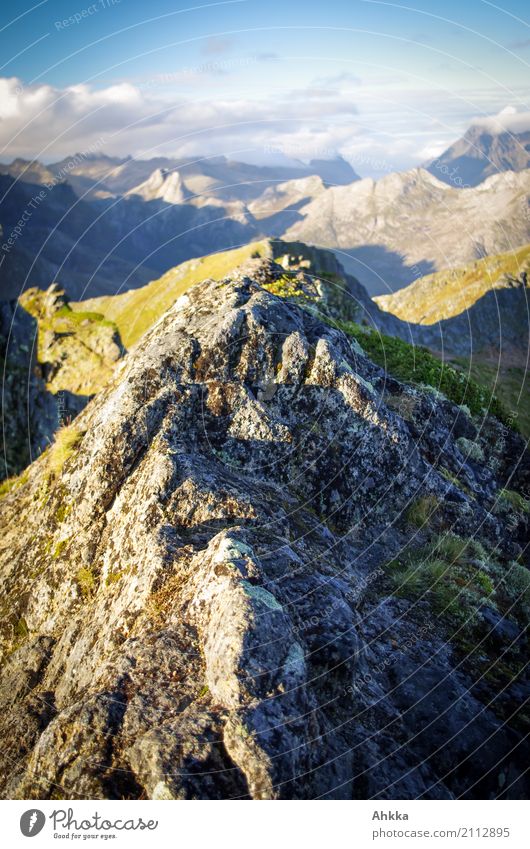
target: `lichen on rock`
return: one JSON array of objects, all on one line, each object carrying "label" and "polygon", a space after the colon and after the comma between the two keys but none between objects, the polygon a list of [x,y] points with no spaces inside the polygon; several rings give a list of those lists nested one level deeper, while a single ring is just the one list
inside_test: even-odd
[{"label": "lichen on rock", "polygon": [[[512,796],[523,793],[526,765],[518,744],[524,732],[524,715],[510,723],[491,706],[491,689],[472,686],[472,669],[458,663],[427,599],[400,597],[383,567],[397,551],[448,531],[480,540],[501,572],[521,556],[529,516],[520,512],[516,533],[506,514],[493,509],[502,487],[525,491],[530,474],[522,440],[494,420],[481,427],[449,401],[399,384],[351,343],[345,334],[303,308],[264,289],[248,270],[220,282],[206,281],[190,289],[117,365],[107,384],[75,419],[76,435],[62,463],[50,474],[49,451],[35,461],[23,481],[0,500],[0,521],[5,532],[0,555],[4,607],[1,633],[4,663],[0,679],[0,727],[7,744],[0,757],[1,794],[9,798],[256,798],[449,797],[479,791],[492,796],[499,792],[493,768],[510,770]],[[479,444],[485,457],[501,435],[509,449],[494,472],[476,455],[467,459],[462,438]],[[418,523],[409,521],[411,506],[423,497],[436,506]],[[471,558],[464,568],[486,587],[491,575]],[[518,671],[505,698],[515,698],[528,681]],[[413,631],[421,635],[411,647],[393,654],[392,641],[402,644]],[[448,767],[474,752],[475,761],[465,773]],[[463,488],[445,478],[439,469],[448,469]],[[418,701],[418,694],[434,692],[439,696]]]}]

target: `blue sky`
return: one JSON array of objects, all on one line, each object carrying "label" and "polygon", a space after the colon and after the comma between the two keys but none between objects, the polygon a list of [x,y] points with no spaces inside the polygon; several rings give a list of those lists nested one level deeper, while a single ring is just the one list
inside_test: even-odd
[{"label": "blue sky", "polygon": [[530,110],[530,17],[523,2],[427,2],[394,3],[358,0],[311,3],[246,0],[205,4],[126,0],[46,0],[35,3],[21,3],[1,11],[0,160],[19,155],[51,160],[94,144],[107,153],[140,155],[225,154],[253,160],[271,157],[343,154],[358,164],[360,173],[373,173],[375,162],[387,169],[409,167],[436,153],[462,133],[471,122],[504,111],[506,128],[522,127]]}]

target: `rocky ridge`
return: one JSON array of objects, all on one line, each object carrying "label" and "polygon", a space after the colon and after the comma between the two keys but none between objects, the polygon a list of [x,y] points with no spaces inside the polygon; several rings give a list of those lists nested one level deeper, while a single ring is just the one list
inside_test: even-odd
[{"label": "rocky ridge", "polygon": [[[521,658],[525,650],[527,501],[530,470],[522,439],[492,418],[476,419],[438,394],[402,385],[369,361],[355,342],[308,311],[275,296],[261,260],[238,274],[194,286],[171,307],[117,366],[111,381],[0,502],[4,664],[0,679],[1,785],[4,798],[376,798],[521,797],[527,792],[522,742],[529,720],[521,706],[529,683]],[[438,577],[419,592],[408,571],[418,550],[423,569],[437,563]],[[450,596],[451,615],[439,603],[440,561],[447,567],[441,578]],[[479,654],[461,656],[467,639]]]},{"label": "rocky ridge", "polygon": [[171,204],[178,204],[185,203],[193,195],[186,186],[179,171],[168,171],[164,169],[157,169],[150,175],[148,179],[138,186],[130,190],[127,194],[140,196],[146,201],[161,200]]}]

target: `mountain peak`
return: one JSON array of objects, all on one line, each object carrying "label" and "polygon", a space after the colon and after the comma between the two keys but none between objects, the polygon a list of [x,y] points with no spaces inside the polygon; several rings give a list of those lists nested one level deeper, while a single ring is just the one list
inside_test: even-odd
[{"label": "mountain peak", "polygon": [[127,192],[127,196],[136,195],[142,197],[145,201],[156,200],[162,200],[167,203],[172,204],[180,204],[185,202],[191,197],[191,193],[187,188],[181,175],[177,169],[156,168],[145,182]]},{"label": "mountain peak", "polygon": [[322,179],[324,183],[331,185],[347,185],[361,179],[350,164],[340,154],[335,157],[330,159],[315,158],[310,160],[308,167],[311,170]]},{"label": "mountain peak", "polygon": [[426,169],[440,180],[449,184],[456,188],[474,187],[493,175],[508,171],[518,172],[530,168],[530,131],[515,133],[504,131],[494,132],[491,127],[478,123],[472,125],[463,136],[438,157],[425,165]]}]

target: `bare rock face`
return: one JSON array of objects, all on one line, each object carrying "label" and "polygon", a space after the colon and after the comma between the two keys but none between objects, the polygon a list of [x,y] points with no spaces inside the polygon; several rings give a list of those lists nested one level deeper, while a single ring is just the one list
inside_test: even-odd
[{"label": "bare rock face", "polygon": [[[491,419],[482,428],[440,396],[424,394],[388,379],[346,336],[242,275],[219,282],[206,281],[185,294],[116,367],[112,381],[29,469],[25,480],[0,501],[2,590],[5,602],[0,636],[5,657],[0,683],[1,788],[7,798],[308,798],[395,797],[523,794],[526,763],[520,748],[525,718],[513,719],[509,699],[520,699],[527,680],[514,676],[502,705],[491,704],[492,681],[475,686],[427,596],[415,602],[393,593],[385,565],[406,545],[424,545],[430,534],[445,530],[482,540],[482,550],[493,550],[500,575],[520,553],[527,522],[525,511],[495,510],[500,485],[527,486],[528,466],[521,462],[523,442]],[[515,620],[503,620],[491,603],[489,639],[512,646],[520,629]],[[410,522],[410,508],[419,504],[436,505],[420,530]],[[440,471],[458,465],[465,484],[459,487]],[[471,575],[487,568],[469,560]]]},{"label": "bare rock face", "polygon": [[450,185],[442,182],[443,176],[438,170],[435,175],[420,168],[386,175],[377,181],[367,178],[346,186],[332,186],[299,209],[299,216],[280,232],[286,241],[299,241],[335,250],[343,264],[367,289],[370,295],[387,295],[426,275],[472,262],[486,256],[514,250],[530,242],[530,171],[496,173],[479,186],[464,189],[450,180]]},{"label": "bare rock face", "polygon": [[40,366],[35,355],[34,343],[37,333],[36,321],[15,301],[0,303],[0,367],[2,371],[2,389],[0,407],[3,439],[2,462],[0,466],[0,480],[19,472],[41,453],[57,427],[57,416],[56,405],[47,391]]},{"label": "bare rock face", "polygon": [[181,174],[177,171],[167,171],[158,167],[149,177],[146,181],[131,190],[129,194],[134,194],[139,196],[148,201],[159,199],[171,204],[180,204],[186,202],[191,196],[182,178]]}]

